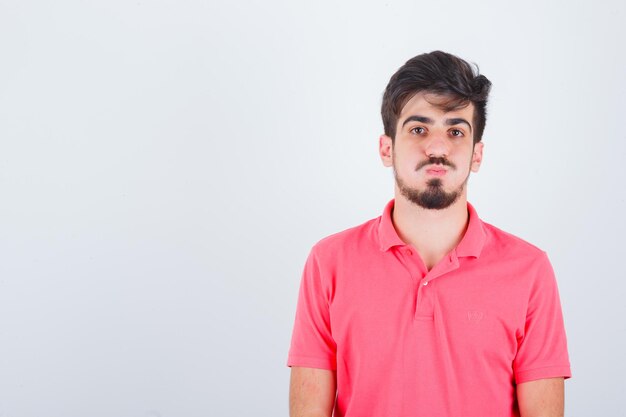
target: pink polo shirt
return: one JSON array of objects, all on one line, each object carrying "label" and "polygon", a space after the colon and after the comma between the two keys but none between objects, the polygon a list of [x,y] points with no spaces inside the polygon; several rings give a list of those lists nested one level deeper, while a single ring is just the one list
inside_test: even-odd
[{"label": "pink polo shirt", "polygon": [[571,376],[563,320],[556,281],[546,253],[522,240],[481,221],[469,203],[469,224],[461,243],[428,272],[417,252],[398,237],[391,220],[394,199],[385,208],[383,215],[361,225],[327,237],[314,245],[304,268],[290,350],[287,365],[337,370],[337,397],[334,413],[336,417],[490,417],[519,416],[515,394],[515,384],[543,378]]}]

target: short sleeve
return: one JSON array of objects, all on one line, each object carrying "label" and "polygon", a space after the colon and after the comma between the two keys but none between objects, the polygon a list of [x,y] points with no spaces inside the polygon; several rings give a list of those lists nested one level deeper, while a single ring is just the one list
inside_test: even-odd
[{"label": "short sleeve", "polygon": [[563,317],[557,284],[553,269],[546,254],[544,253],[538,262],[530,288],[524,331],[522,336],[518,340],[518,349],[513,365],[516,383],[521,383],[533,380],[556,377],[570,378],[571,374]]},{"label": "short sleeve", "polygon": [[331,332],[329,307],[330,303],[330,290],[324,283],[324,278],[314,246],[306,262],[301,281],[294,325],[288,358],[287,366],[300,366],[333,370],[336,369],[336,345]]}]

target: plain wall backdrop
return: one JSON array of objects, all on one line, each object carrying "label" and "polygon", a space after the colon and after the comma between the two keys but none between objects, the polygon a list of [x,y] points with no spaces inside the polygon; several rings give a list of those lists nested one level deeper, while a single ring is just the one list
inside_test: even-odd
[{"label": "plain wall backdrop", "polygon": [[379,112],[382,93],[391,74],[413,55],[441,48],[477,64],[493,85],[484,140],[485,154],[481,171],[470,179],[469,198],[484,220],[546,249],[558,276],[574,377],[566,382],[566,416],[621,416],[626,344],[625,220],[626,100],[626,5],[619,1],[384,1],[304,2],[281,0],[251,1],[15,1],[0,0],[0,417],[117,417],[286,416],[289,374],[286,362],[302,268],[310,247],[322,237],[377,217],[393,194],[393,174],[380,163],[376,149],[382,129]]}]

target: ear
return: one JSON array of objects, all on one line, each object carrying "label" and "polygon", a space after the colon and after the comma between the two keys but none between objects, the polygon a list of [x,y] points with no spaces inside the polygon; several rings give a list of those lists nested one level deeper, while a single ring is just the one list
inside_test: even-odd
[{"label": "ear", "polygon": [[473,172],[478,172],[479,169],[482,161],[483,153],[483,146],[484,146],[483,142],[479,142],[474,145],[473,155],[472,153],[471,170]]},{"label": "ear", "polygon": [[387,167],[393,166],[393,143],[392,138],[384,134],[379,137],[379,154],[384,166]]}]

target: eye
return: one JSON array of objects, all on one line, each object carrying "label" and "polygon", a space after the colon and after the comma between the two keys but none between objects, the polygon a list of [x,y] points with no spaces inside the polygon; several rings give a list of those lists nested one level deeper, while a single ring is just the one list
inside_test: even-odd
[{"label": "eye", "polygon": [[420,135],[426,132],[425,128],[419,126],[411,129],[410,130],[411,133],[419,135]]},{"label": "eye", "polygon": [[452,129],[450,132],[452,136],[456,137],[460,137],[464,136],[464,135],[462,131],[458,129]]}]

